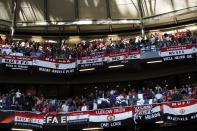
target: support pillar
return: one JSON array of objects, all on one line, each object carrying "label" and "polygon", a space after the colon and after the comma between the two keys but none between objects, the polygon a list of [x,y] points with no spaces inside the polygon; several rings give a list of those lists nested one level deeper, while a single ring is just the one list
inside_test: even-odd
[{"label": "support pillar", "polygon": [[11,40],[12,42],[14,35],[15,31],[16,19],[16,13],[17,1],[16,0],[12,0],[12,23],[10,28],[10,32]]}]

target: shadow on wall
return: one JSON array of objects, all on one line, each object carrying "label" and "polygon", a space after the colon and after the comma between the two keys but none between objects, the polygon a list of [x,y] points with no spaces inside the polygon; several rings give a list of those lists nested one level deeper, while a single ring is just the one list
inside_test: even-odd
[{"label": "shadow on wall", "polygon": [[94,20],[99,19],[107,19],[107,10],[106,1],[104,0],[78,0],[79,6],[78,5],[79,9],[79,19],[90,19]]},{"label": "shadow on wall", "polygon": [[44,21],[44,0],[18,0],[17,5],[17,12],[16,21],[29,22]]},{"label": "shadow on wall", "polygon": [[75,0],[58,0],[58,2],[55,0],[48,0],[48,16],[49,14],[48,19],[51,21],[57,21],[70,20],[74,20],[75,18]]},{"label": "shadow on wall", "polygon": [[112,19],[139,19],[139,14],[137,10],[138,10],[138,4],[137,0],[124,0],[126,1],[120,0],[110,0],[110,10]]}]

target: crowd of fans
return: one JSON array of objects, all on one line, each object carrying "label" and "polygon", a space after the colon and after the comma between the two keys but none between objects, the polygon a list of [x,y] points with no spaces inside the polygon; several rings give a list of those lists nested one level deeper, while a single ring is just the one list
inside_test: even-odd
[{"label": "crowd of fans", "polygon": [[7,110],[30,111],[35,111],[44,113],[53,112],[64,112],[83,111],[100,109],[116,107],[132,106],[148,104],[160,103],[165,102],[185,100],[192,99],[197,99],[197,87],[189,84],[182,85],[179,89],[175,86],[170,89],[167,85],[163,87],[157,84],[154,89],[150,88],[134,89],[134,88],[118,90],[96,91],[95,93],[91,93],[85,97],[84,96],[72,98],[68,98],[64,100],[50,99],[45,99],[43,95],[39,96],[33,96],[29,93],[25,94],[18,90],[17,91],[13,90],[6,94],[0,94],[0,110]]},{"label": "crowd of fans", "polygon": [[[38,97],[34,96],[29,93],[25,94],[19,90],[12,90],[6,94],[0,94],[0,109],[9,110],[32,111],[36,111],[45,113],[49,112],[60,111],[66,112],[79,111],[83,111],[99,109],[115,107],[124,106],[128,106],[148,104],[158,103],[172,101],[176,101],[188,99],[197,99],[197,87],[187,84],[183,85],[177,89],[176,86],[171,89],[167,87],[161,87],[160,85],[156,85],[154,89],[150,88],[143,88],[139,90],[132,88],[128,90],[124,89],[121,91],[116,90],[102,91],[98,91],[94,93],[90,93],[87,97],[82,96],[73,98],[68,98],[64,100],[51,99],[47,99],[42,95]],[[137,37],[133,39],[122,39],[119,41],[115,41],[111,39],[107,40],[99,39],[88,41],[82,41],[79,43],[74,45],[70,45],[64,42],[60,44],[44,43],[35,42],[31,41],[11,41],[7,38],[3,40],[0,36],[0,53],[6,55],[14,55],[32,57],[46,57],[64,59],[74,59],[79,57],[94,56],[100,54],[107,54],[115,52],[136,51],[136,50],[147,51],[152,51],[160,49],[162,47],[169,47],[185,45],[197,44],[197,33],[191,33],[189,30],[185,32],[181,32],[174,34],[167,34],[161,35],[156,33],[147,38]]]},{"label": "crowd of fans", "polygon": [[7,55],[15,55],[31,57],[46,57],[64,59],[72,59],[80,57],[91,56],[95,56],[101,54],[107,54],[115,52],[119,52],[134,51],[138,50],[147,51],[151,51],[158,50],[162,47],[170,47],[174,46],[187,45],[196,44],[197,42],[197,33],[193,32],[193,33],[189,30],[185,32],[181,32],[174,34],[166,34],[168,33],[162,34],[164,35],[158,33],[152,34],[149,36],[145,38],[139,37],[127,39],[122,39],[118,41],[116,41],[110,38],[111,39],[106,40],[100,39],[96,39],[89,41],[82,41],[79,43],[72,45],[68,43],[64,42],[57,44],[45,42],[39,43],[41,42],[27,41],[12,41],[7,38],[4,41],[0,36],[1,53]]}]

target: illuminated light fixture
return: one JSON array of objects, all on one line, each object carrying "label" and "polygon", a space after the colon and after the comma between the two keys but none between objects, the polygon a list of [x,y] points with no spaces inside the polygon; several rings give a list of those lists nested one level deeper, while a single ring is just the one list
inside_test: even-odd
[{"label": "illuminated light fixture", "polygon": [[89,69],[83,69],[79,70],[80,72],[91,71],[96,69],[94,68],[87,68]]},{"label": "illuminated light fixture", "polygon": [[99,127],[96,127],[92,128],[86,128],[82,129],[83,131],[96,130],[102,130],[104,128]]},{"label": "illuminated light fixture", "polygon": [[162,121],[157,121],[154,123],[159,124],[163,124],[165,122],[161,120]]},{"label": "illuminated light fixture", "polygon": [[36,20],[35,25],[44,25],[42,26],[49,24],[46,22],[41,21],[37,21]]},{"label": "illuminated light fixture", "polygon": [[10,129],[13,131],[34,131],[31,129],[27,129],[15,128]]},{"label": "illuminated light fixture", "polygon": [[51,40],[47,40],[44,42],[51,43],[57,43],[57,41]]},{"label": "illuminated light fixture", "polygon": [[88,25],[93,23],[93,21],[91,20],[82,20],[74,22],[73,21],[74,24],[79,25]]},{"label": "illuminated light fixture", "polygon": [[148,64],[161,63],[162,61],[163,60],[160,60],[156,61],[150,61],[146,63]]},{"label": "illuminated light fixture", "polygon": [[109,66],[108,68],[115,68],[124,67],[126,65],[117,65],[113,66]]}]

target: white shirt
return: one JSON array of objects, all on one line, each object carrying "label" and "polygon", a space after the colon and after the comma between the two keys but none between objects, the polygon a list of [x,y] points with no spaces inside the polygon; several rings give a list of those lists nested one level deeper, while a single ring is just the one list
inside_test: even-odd
[{"label": "white shirt", "polygon": [[143,94],[137,94],[138,98],[138,99],[143,100]]},{"label": "white shirt", "polygon": [[155,95],[155,97],[157,100],[162,99],[163,95],[159,93]]},{"label": "white shirt", "polygon": [[0,110],[3,106],[2,105],[3,102],[1,98],[0,100]]},{"label": "white shirt", "polygon": [[93,103],[93,110],[96,110],[97,108],[97,103]]},{"label": "white shirt", "polygon": [[16,92],[16,98],[20,98],[21,97],[21,93],[20,92]]},{"label": "white shirt", "polygon": [[25,47],[25,42],[22,42],[21,45],[23,47]]},{"label": "white shirt", "polygon": [[119,101],[120,101],[124,99],[124,96],[120,95],[115,98]]},{"label": "white shirt", "polygon": [[87,111],[88,110],[86,105],[81,107],[81,111]]},{"label": "white shirt", "polygon": [[62,107],[62,111],[64,112],[68,112],[68,108],[70,108],[65,104],[63,104]]}]

